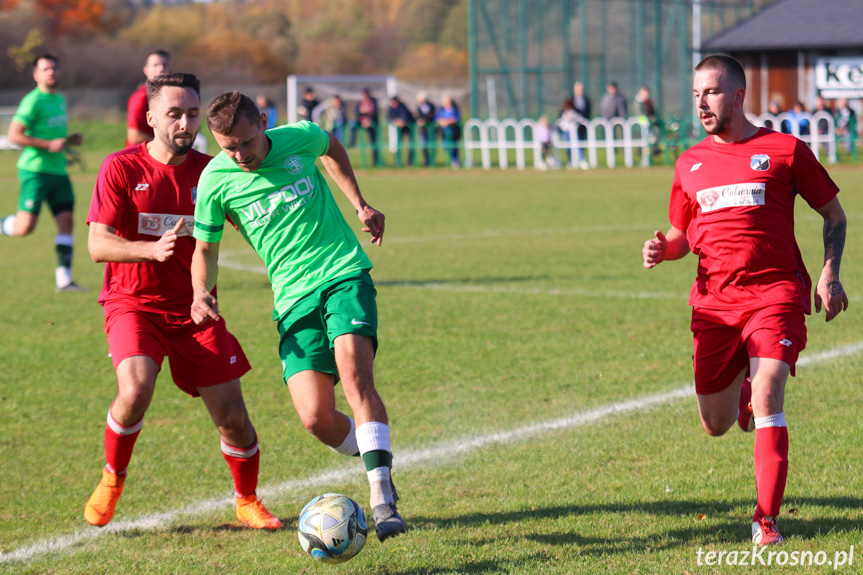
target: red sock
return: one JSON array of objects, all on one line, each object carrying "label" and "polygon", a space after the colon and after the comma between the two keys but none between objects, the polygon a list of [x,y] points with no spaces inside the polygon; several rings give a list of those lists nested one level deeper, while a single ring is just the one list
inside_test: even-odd
[{"label": "red sock", "polygon": [[233,480],[236,497],[247,497],[255,493],[258,481],[259,461],[259,452],[257,440],[251,446],[243,449],[232,446],[222,441],[221,445],[224,459],[228,463]]},{"label": "red sock", "polygon": [[787,480],[789,443],[787,427],[782,427],[762,427],[755,430],[754,458],[757,496],[757,506],[753,520],[757,521],[764,516],[776,517],[779,513]]},{"label": "red sock", "polygon": [[124,477],[131,458],[134,446],[143,424],[143,418],[130,427],[124,427],[114,420],[109,409],[105,434],[105,457],[108,471]]}]

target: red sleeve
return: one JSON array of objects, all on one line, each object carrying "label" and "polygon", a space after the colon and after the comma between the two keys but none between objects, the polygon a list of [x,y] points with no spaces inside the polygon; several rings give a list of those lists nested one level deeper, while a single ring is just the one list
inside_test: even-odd
[{"label": "red sleeve", "polygon": [[134,128],[145,133],[149,130],[149,126],[146,121],[146,113],[149,107],[145,90],[138,89],[129,97],[128,104],[127,128]]},{"label": "red sleeve", "polygon": [[675,167],[674,179],[670,197],[669,210],[669,218],[670,222],[673,227],[682,231],[686,231],[691,221],[692,213],[689,200],[683,189],[682,183],[679,177],[679,173],[677,167]]},{"label": "red sleeve", "polygon": [[129,189],[125,175],[115,158],[122,153],[116,153],[107,157],[101,167],[95,184],[90,207],[86,223],[96,222],[107,225],[116,229],[120,229],[125,205],[126,194],[118,194],[116,190],[125,190]]},{"label": "red sleeve", "polygon": [[813,209],[817,209],[827,204],[837,195],[839,188],[832,180],[825,169],[815,157],[810,148],[802,140],[797,139],[792,162],[792,174],[796,191]]}]

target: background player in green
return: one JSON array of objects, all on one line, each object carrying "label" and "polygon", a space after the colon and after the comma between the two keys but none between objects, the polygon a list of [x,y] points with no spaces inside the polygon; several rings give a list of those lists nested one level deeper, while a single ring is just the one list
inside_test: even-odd
[{"label": "background player in green", "polygon": [[[234,92],[218,96],[207,110],[208,127],[222,150],[201,174],[195,212],[196,249],[192,264],[193,300],[192,317],[197,323],[220,319],[217,302],[210,292],[217,279],[219,242],[228,217],[266,264],[274,293],[274,317],[280,336],[279,351],[283,366],[283,375],[299,417],[308,431],[339,454],[362,456],[370,483],[370,501],[377,536],[381,541],[405,531],[405,525],[396,508],[397,495],[391,479],[390,434],[386,409],[374,386],[373,363],[377,342],[377,313],[374,286],[368,271],[372,266],[356,237],[341,214],[315,161],[320,157],[325,169],[350,201],[372,242],[380,246],[384,230],[384,215],[365,203],[345,150],[336,138],[311,122],[301,122],[266,130],[267,119],[247,96]],[[356,421],[335,409],[334,383],[339,378]]]},{"label": "background player in green", "polygon": [[10,125],[8,136],[10,142],[24,148],[17,163],[21,191],[17,213],[3,218],[0,227],[0,235],[25,236],[33,232],[37,223],[43,200],[47,202],[54,216],[58,231],[54,238],[58,264],[55,274],[56,291],[86,291],[72,281],[71,270],[73,251],[73,221],[74,195],[66,169],[65,149],[70,145],[80,145],[84,137],[77,133],[67,136],[67,110],[65,97],[57,92],[60,74],[58,57],[51,54],[41,54],[33,60],[33,78],[38,86],[22,99]]}]

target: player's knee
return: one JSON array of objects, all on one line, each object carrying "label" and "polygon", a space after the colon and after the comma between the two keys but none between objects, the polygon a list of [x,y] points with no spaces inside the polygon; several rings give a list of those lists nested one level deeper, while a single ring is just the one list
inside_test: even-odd
[{"label": "player's knee", "polygon": [[226,414],[220,420],[218,425],[220,432],[224,435],[230,435],[234,436],[245,435],[249,435],[254,433],[250,422],[247,415],[244,410],[235,410]]},{"label": "player's knee", "polygon": [[734,419],[730,419],[725,417],[719,417],[714,415],[706,416],[702,414],[701,419],[703,428],[707,434],[713,437],[718,437],[724,435],[734,423]]},{"label": "player's knee", "polygon": [[319,438],[327,436],[328,432],[333,428],[334,423],[333,418],[333,414],[323,410],[311,410],[300,413],[301,421],[305,428],[314,436]]},{"label": "player's knee", "polygon": [[152,398],[152,394],[148,389],[139,387],[133,388],[126,388],[120,391],[115,401],[116,407],[125,413],[133,416],[134,420],[138,415],[142,416],[149,406]]},{"label": "player's knee", "polygon": [[16,225],[15,230],[15,236],[21,237],[31,235],[35,230],[36,226],[35,221],[31,221],[20,225]]}]

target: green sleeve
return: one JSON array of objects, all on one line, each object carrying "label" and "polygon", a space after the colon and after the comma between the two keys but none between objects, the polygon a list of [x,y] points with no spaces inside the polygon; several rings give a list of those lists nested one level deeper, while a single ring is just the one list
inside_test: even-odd
[{"label": "green sleeve", "polygon": [[226,216],[221,192],[215,184],[215,178],[209,177],[209,173],[206,169],[199,180],[195,210],[195,224],[193,235],[196,239],[211,243],[215,243],[221,241]]},{"label": "green sleeve", "polygon": [[26,95],[21,101],[13,117],[14,121],[28,128],[28,129],[32,128],[34,108],[36,99],[34,96],[33,92]]}]

